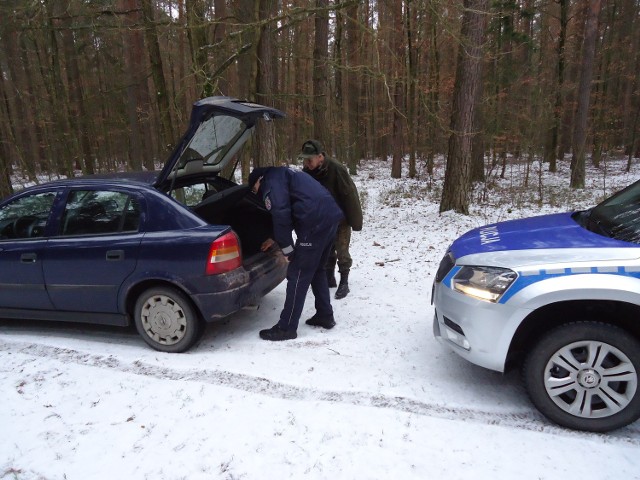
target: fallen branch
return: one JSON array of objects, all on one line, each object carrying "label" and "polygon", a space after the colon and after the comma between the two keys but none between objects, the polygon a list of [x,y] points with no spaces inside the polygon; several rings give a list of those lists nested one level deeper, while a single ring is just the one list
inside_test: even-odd
[{"label": "fallen branch", "polygon": [[389,263],[398,261],[402,260],[399,258],[395,258],[397,259],[391,259],[383,261],[379,261],[375,262],[375,265],[379,266],[383,266],[386,264],[384,263]]}]

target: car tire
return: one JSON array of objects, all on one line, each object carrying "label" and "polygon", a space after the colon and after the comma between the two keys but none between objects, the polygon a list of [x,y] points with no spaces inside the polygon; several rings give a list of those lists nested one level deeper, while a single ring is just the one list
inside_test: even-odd
[{"label": "car tire", "polygon": [[640,389],[638,383],[640,368],[640,342],[628,333],[618,327],[593,321],[566,324],[552,330],[536,343],[528,355],[523,368],[524,383],[530,398],[538,410],[552,421],[567,428],[596,432],[607,432],[627,425],[640,417]]},{"label": "car tire", "polygon": [[196,311],[187,297],[178,290],[167,287],[156,287],[144,291],[137,299],[134,312],[136,329],[146,343],[155,349],[163,352],[178,353],[186,351],[194,345],[200,337],[202,329],[202,323]]}]

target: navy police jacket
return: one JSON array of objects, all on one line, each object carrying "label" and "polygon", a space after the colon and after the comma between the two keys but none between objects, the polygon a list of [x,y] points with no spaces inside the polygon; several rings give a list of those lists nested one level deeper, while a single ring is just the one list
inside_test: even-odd
[{"label": "navy police jacket", "polygon": [[268,167],[261,170],[262,179],[258,193],[263,200],[266,208],[272,215],[274,238],[286,256],[293,251],[293,244],[292,231],[295,230],[299,242],[306,242],[313,243],[315,238],[322,237],[330,227],[340,222],[344,217],[341,210],[328,190],[306,173],[295,171],[286,167]]}]

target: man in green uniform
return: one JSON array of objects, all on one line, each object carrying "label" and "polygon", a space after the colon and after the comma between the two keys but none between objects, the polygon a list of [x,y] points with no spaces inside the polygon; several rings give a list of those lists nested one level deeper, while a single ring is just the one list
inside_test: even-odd
[{"label": "man in green uniform", "polygon": [[[299,158],[303,160],[304,166],[303,170],[322,184],[330,192],[345,215],[345,219],[339,224],[336,236],[334,248],[330,255],[327,265],[327,275],[330,287],[338,286],[335,296],[336,300],[343,298],[349,293],[348,278],[350,269],[352,265],[352,259],[349,252],[349,247],[352,230],[361,231],[363,219],[361,205],[357,189],[346,167],[336,160],[327,156],[320,142],[312,139],[304,143]],[[336,285],[335,272],[336,262],[340,275],[340,284]]]}]

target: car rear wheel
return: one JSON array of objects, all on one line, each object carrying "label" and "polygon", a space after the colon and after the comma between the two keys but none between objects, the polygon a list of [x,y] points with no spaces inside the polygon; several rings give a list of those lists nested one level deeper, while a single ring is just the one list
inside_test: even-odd
[{"label": "car rear wheel", "polygon": [[176,289],[165,287],[155,287],[147,290],[140,295],[135,306],[135,325],[140,335],[150,346],[159,351],[177,353],[186,351],[198,341],[201,331],[201,322],[195,310],[187,297]]},{"label": "car rear wheel", "polygon": [[574,429],[597,432],[604,432],[625,426],[640,417],[640,391],[638,387],[638,377],[640,370],[640,342],[618,327],[589,321],[567,324],[554,329],[537,342],[529,354],[523,368],[524,382],[531,400],[538,410],[551,420],[562,426]]}]

